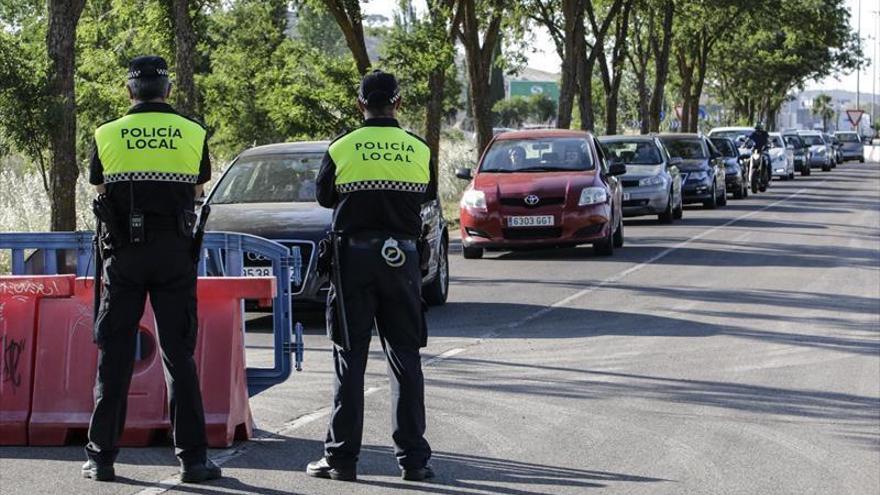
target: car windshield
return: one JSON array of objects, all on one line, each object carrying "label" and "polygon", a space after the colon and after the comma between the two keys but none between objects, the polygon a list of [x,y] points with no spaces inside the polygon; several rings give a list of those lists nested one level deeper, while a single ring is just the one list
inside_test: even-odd
[{"label": "car windshield", "polygon": [[784,148],[785,146],[781,137],[779,136],[770,136],[768,140],[769,144],[771,148]]},{"label": "car windshield", "polygon": [[804,146],[803,142],[800,137],[789,135],[784,136],[786,144],[792,146],[797,149]]},{"label": "car windshield", "polygon": [[287,202],[316,202],[316,177],[324,154],[305,154],[250,156],[241,158],[234,163],[218,184],[212,196],[211,203],[223,204],[232,203]]},{"label": "car windshield", "polygon": [[841,142],[848,143],[858,143],[859,139],[856,133],[840,133],[835,135]]},{"label": "car windshield", "polygon": [[494,142],[483,160],[480,172],[495,172],[500,173],[523,172],[560,171],[582,171],[594,169],[586,138],[576,137],[548,137],[531,139],[499,140]]},{"label": "car windshield", "polygon": [[699,138],[665,138],[663,141],[671,156],[686,159],[700,159],[707,158],[708,156],[702,142]]},{"label": "car windshield", "polygon": [[718,138],[714,137],[710,139],[712,142],[722,155],[726,157],[738,157],[738,151],[736,148],[728,138]]},{"label": "car windshield", "polygon": [[607,157],[616,162],[635,165],[656,165],[662,163],[662,159],[659,149],[653,142],[642,139],[643,140],[601,142]]},{"label": "car windshield", "polygon": [[825,144],[821,137],[817,135],[807,135],[802,137],[804,141],[807,146],[821,145]]},{"label": "car windshield", "polygon": [[747,136],[751,134],[752,130],[748,129],[740,129],[734,130],[713,131],[711,135],[712,138],[728,138],[735,139],[743,135]]}]

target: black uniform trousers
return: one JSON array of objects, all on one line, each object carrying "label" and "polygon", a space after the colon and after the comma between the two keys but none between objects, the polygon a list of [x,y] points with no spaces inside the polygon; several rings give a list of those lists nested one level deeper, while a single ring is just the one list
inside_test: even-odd
[{"label": "black uniform trousers", "polygon": [[[350,351],[335,345],[333,351],[335,377],[333,405],[325,445],[325,456],[332,467],[347,467],[356,464],[362,444],[364,406],[364,376],[374,321],[387,361],[391,387],[393,441],[399,465],[404,468],[422,468],[431,456],[430,446],[424,437],[426,427],[424,397],[424,382],[421,365],[420,350],[427,334],[421,300],[421,277],[417,250],[405,249],[406,261],[402,267],[394,268],[387,265],[380,254],[381,242],[371,247],[346,246],[341,252],[342,286],[350,339]],[[335,324],[333,287],[328,304],[327,325]]]},{"label": "black uniform trousers", "polygon": [[95,340],[99,347],[98,373],[95,388],[95,405],[88,433],[87,455],[100,463],[113,463],[118,452],[118,440],[124,429],[128,393],[134,366],[137,330],[148,293],[155,314],[168,395],[170,417],[173,427],[173,436],[177,456],[185,463],[203,462],[206,458],[206,441],[204,411],[193,353],[197,337],[196,266],[192,261],[190,249],[193,241],[173,231],[148,232],[147,241],[141,244],[124,246],[114,251],[104,264],[104,290],[95,327]]}]

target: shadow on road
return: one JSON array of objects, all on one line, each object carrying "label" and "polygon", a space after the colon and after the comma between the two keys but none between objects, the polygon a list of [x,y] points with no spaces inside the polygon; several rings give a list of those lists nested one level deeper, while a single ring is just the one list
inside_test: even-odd
[{"label": "shadow on road", "polygon": [[[554,464],[536,464],[503,459],[475,456],[459,453],[433,452],[431,463],[437,473],[437,477],[429,483],[422,484],[369,480],[363,483],[391,489],[398,489],[408,493],[416,491],[454,495],[461,494],[463,489],[510,495],[528,495],[538,493],[547,493],[548,487],[556,486],[563,487],[602,488],[611,483],[653,483],[671,481],[664,479],[592,470],[570,464],[571,460],[560,457]],[[391,449],[384,447],[369,447],[364,449],[367,454],[388,456],[392,455]],[[528,485],[539,485],[533,491]]]},{"label": "shadow on road", "polygon": [[[444,337],[471,337],[488,336],[499,339],[564,339],[611,335],[655,337],[707,337],[723,335],[745,339],[864,355],[877,355],[880,351],[880,342],[877,338],[879,330],[870,323],[850,322],[840,327],[821,327],[822,333],[788,332],[757,328],[727,324],[720,324],[648,314],[571,308],[548,308],[544,306],[504,303],[450,303],[428,315],[444,323],[432,326],[429,320],[430,335]],[[782,306],[817,308],[809,303],[812,297],[825,302],[816,304],[838,307],[838,311],[873,312],[877,302],[870,299],[853,296],[841,296],[835,298],[809,293],[787,293],[783,291],[757,291],[745,293],[696,289],[681,289],[643,288],[628,286],[614,286],[621,289],[653,291],[655,295],[679,294],[682,301],[692,297],[696,300],[711,301],[717,300],[727,303],[741,302],[742,306],[761,304],[773,305],[774,297]],[[854,327],[869,333],[863,338],[834,335],[834,330],[849,331]],[[763,320],[762,315],[755,314],[759,321]]]},{"label": "shadow on road", "polygon": [[[431,373],[428,386],[455,389],[483,390],[535,397],[555,397],[578,400],[629,399],[714,407],[751,414],[778,416],[780,421],[791,422],[791,417],[833,422],[839,426],[837,434],[868,448],[880,449],[880,433],[877,429],[877,420],[880,409],[880,398],[816,390],[783,388],[717,381],[685,379],[537,364],[456,357],[447,360],[441,372]],[[541,378],[545,375],[553,376],[553,387]]]}]

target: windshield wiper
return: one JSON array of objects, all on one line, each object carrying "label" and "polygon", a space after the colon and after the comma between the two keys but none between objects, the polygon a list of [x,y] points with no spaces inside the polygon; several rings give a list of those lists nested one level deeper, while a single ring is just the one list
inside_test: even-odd
[{"label": "windshield wiper", "polygon": [[517,172],[542,171],[579,171],[575,169],[561,167],[539,166],[534,166],[532,167],[528,167],[522,168],[517,170]]}]

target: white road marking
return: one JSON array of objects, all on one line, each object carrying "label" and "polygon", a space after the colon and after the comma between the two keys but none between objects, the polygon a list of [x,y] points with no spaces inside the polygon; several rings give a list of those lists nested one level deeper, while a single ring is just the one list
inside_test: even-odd
[{"label": "white road marking", "polygon": [[[785,202],[807,191],[810,188],[803,188],[784,198],[742,215],[698,234],[658,253],[647,260],[609,277],[560,300],[521,319],[497,327],[482,335],[471,344],[461,347],[449,349],[425,361],[424,367],[432,366],[461,353],[506,330],[518,328],[557,309],[565,306],[603,287],[617,282],[680,249],[696,241],[733,224],[751,217]],[[325,407],[289,421],[273,432],[261,431],[255,435],[251,442],[243,443],[236,447],[222,450],[210,458],[215,464],[221,465],[244,454],[261,440],[275,436],[281,436],[330,415],[331,407]],[[159,495],[182,484],[178,475],[158,482],[154,485],[136,493],[135,495]],[[387,386],[371,386],[363,394],[368,397]],[[825,183],[827,179],[816,185],[818,187]]]}]

